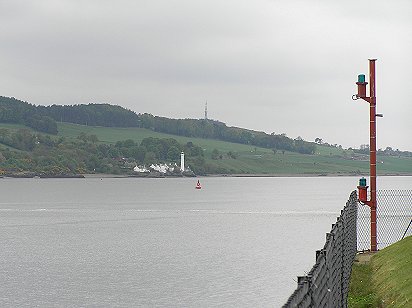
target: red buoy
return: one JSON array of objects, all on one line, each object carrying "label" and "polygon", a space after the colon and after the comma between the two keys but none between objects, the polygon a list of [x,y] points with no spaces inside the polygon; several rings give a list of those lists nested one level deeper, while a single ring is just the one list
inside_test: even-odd
[{"label": "red buoy", "polygon": [[198,180],[195,188],[197,189],[201,189],[201,185],[199,180]]}]

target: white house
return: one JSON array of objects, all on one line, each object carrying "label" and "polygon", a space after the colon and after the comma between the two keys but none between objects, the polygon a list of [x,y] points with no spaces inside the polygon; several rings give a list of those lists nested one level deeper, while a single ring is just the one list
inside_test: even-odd
[{"label": "white house", "polygon": [[149,170],[144,166],[135,166],[133,170],[134,172],[141,173],[148,173],[151,171]]}]

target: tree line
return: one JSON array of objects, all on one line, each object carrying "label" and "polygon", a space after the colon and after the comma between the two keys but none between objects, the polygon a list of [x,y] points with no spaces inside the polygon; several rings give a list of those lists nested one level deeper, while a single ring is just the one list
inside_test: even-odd
[{"label": "tree line", "polygon": [[184,150],[187,164],[193,171],[202,174],[206,172],[205,161],[203,157],[203,150],[198,146],[190,142],[183,144],[178,143],[175,139],[145,138],[139,143],[130,139],[116,142],[116,144],[108,144],[99,142],[97,136],[82,133],[75,139],[58,138],[38,133],[33,133],[27,129],[20,129],[15,131],[6,129],[0,129],[0,143],[8,147],[0,147],[0,174],[30,173],[34,175],[47,175],[51,176],[93,173],[127,174],[131,172],[134,166],[141,164],[150,165],[156,163],[173,162],[178,163],[180,159],[180,153]]},{"label": "tree line", "polygon": [[41,108],[37,107],[34,105],[18,100],[14,98],[9,98],[0,96],[0,123],[10,123],[21,124],[32,128],[38,131],[52,134],[56,134],[58,133],[56,121],[48,115],[41,112]]},{"label": "tree line", "polygon": [[284,150],[308,154],[313,154],[316,148],[315,144],[304,140],[300,138],[292,139],[283,134],[272,134],[234,127],[229,127],[224,123],[219,121],[203,119],[173,119],[151,115],[147,113],[139,114],[119,106],[107,104],[81,104],[69,106],[52,105],[48,106],[37,106],[12,98],[0,97],[0,122],[24,124],[38,131],[57,135],[57,122],[64,122],[95,126],[118,127],[139,127],[170,134],[189,137],[214,139],[279,150]]},{"label": "tree line", "polygon": [[163,117],[155,116],[146,113],[144,114],[139,114],[140,123],[140,127],[160,132],[190,137],[215,139],[225,141],[243,144],[247,144],[259,147],[280,150],[284,150],[306,154],[314,154],[316,147],[315,143],[308,142],[299,137],[295,139],[291,139],[284,134],[267,133],[235,127],[229,127],[224,123],[219,121],[206,119],[171,119]]}]

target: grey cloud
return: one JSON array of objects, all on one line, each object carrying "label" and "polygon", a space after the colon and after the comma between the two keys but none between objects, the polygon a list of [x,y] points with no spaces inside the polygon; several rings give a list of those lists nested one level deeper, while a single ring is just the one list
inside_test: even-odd
[{"label": "grey cloud", "polygon": [[368,141],[367,135],[356,135],[358,123],[367,123],[367,114],[363,114],[365,107],[357,105],[349,99],[356,89],[354,82],[358,73],[367,73],[367,58],[377,57],[379,105],[390,117],[381,122],[381,145],[412,149],[406,138],[405,131],[412,131],[404,115],[411,112],[410,104],[406,104],[406,90],[409,86],[408,70],[412,68],[407,59],[412,50],[410,13],[412,6],[408,1],[398,1],[397,5],[384,1],[254,1],[238,0],[222,1],[156,0],[152,1],[110,0],[48,0],[30,1],[0,1],[0,16],[2,20],[0,56],[2,95],[10,95],[39,104],[109,101],[135,110],[173,117],[202,117],[204,102],[209,101],[209,113],[217,119],[232,125],[267,131],[285,132],[293,137],[300,135],[309,140],[320,137],[333,143],[341,143],[346,146],[357,146]]}]

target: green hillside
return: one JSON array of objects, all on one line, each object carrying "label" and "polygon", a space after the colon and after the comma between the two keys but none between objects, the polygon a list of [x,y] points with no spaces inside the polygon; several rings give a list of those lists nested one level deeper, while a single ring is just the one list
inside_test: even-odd
[{"label": "green hillside", "polygon": [[58,132],[57,123],[62,122],[90,126],[131,128],[130,127],[142,128],[173,135],[197,138],[212,139],[273,149],[280,149],[305,154],[313,154],[315,150],[315,145],[300,138],[292,139],[283,134],[268,133],[236,127],[230,127],[219,121],[208,119],[175,119],[157,116],[145,113],[137,113],[117,105],[92,103],[88,104],[38,106],[10,97],[0,96],[0,123],[8,123],[25,125],[37,131],[56,135]]},{"label": "green hillside", "polygon": [[[368,156],[357,156],[350,150],[344,150],[333,147],[316,145],[315,155],[303,154],[278,150],[275,155],[272,150],[253,146],[216,140],[178,136],[161,133],[142,128],[118,128],[96,127],[63,123],[58,123],[58,136],[76,138],[82,132],[96,135],[100,142],[114,143],[120,140],[131,139],[139,143],[146,137],[172,138],[181,143],[193,142],[204,150],[204,156],[208,163],[216,166],[221,169],[225,169],[233,173],[266,174],[365,174],[369,172]],[[379,174],[412,174],[412,158],[403,158],[384,156],[378,156],[379,163],[377,168]],[[211,159],[212,153],[216,148],[222,155],[222,159]],[[226,154],[230,151],[236,153],[236,159],[228,158]],[[355,155],[355,160],[351,158]]]},{"label": "green hillside", "polygon": [[[186,152],[187,164],[196,174],[299,174],[316,175],[336,174],[351,175],[366,174],[369,170],[367,149],[344,150],[340,146],[325,144],[318,137],[316,142],[305,141],[300,137],[293,139],[283,134],[270,133],[229,126],[220,121],[201,119],[173,119],[135,112],[116,105],[104,104],[88,104],[39,106],[10,97],[0,96],[0,175],[45,175],[45,176],[96,172],[126,174],[131,172],[132,166],[159,163],[178,163],[180,152]],[[378,165],[377,169],[379,174],[412,174],[412,153],[399,151],[389,147],[378,152]]]},{"label": "green hillside", "polygon": [[[57,123],[58,135],[46,135],[48,139],[53,140],[57,143],[66,142],[79,142],[79,136],[92,136],[98,137],[85,148],[81,151],[95,151],[96,147],[104,144],[114,147],[119,141],[132,140],[136,148],[145,138],[174,139],[180,144],[180,151],[185,144],[192,143],[203,150],[202,157],[194,158],[187,157],[190,165],[201,165],[201,169],[197,168],[199,174],[264,174],[285,175],[289,174],[320,175],[334,174],[339,175],[352,175],[367,174],[369,170],[369,164],[367,155],[363,155],[351,150],[345,150],[330,146],[316,145],[315,154],[302,154],[294,152],[264,148],[244,144],[234,143],[217,140],[179,136],[162,133],[147,129],[135,127],[131,128],[107,127],[90,126],[66,123]],[[81,172],[90,172],[90,168],[100,170],[100,172],[114,172],[119,173],[126,172],[126,169],[99,168],[93,167],[101,157],[86,157],[87,153],[71,153],[77,145],[66,146],[56,144],[58,150],[35,149],[36,163],[51,160],[57,161],[55,157],[45,159],[45,153],[60,157],[67,156],[56,163],[61,167],[69,164],[74,165],[73,161],[69,162],[68,156],[79,157],[86,163],[78,165],[76,170],[84,170]],[[378,174],[412,174],[412,157],[404,157],[388,156],[378,156]],[[34,136],[39,133],[20,124],[0,124],[0,129],[5,129],[10,133],[17,132],[23,128],[28,129]],[[25,153],[25,147],[14,148],[12,146],[0,143],[0,150],[15,151]],[[30,161],[34,158],[22,157],[11,157],[18,161]],[[31,165],[19,163],[17,169],[26,170]],[[76,147],[85,145],[81,143]],[[129,167],[134,163],[130,162]]]}]

